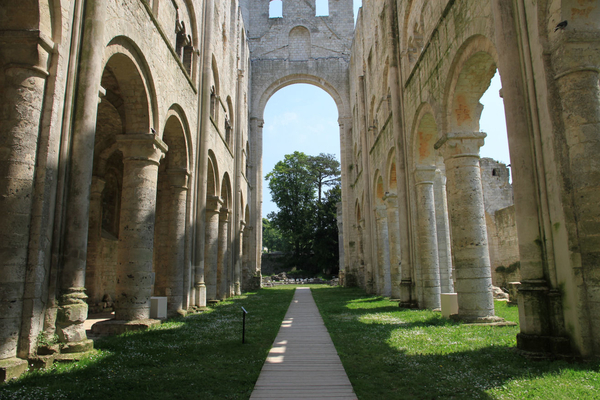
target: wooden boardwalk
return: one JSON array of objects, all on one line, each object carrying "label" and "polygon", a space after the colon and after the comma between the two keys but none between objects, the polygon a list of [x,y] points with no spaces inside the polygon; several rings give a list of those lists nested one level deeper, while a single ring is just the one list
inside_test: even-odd
[{"label": "wooden boardwalk", "polygon": [[296,289],[294,297],[284,319],[277,337],[261,371],[260,375],[250,399],[357,399],[328,332],[325,327],[309,288],[300,287]]}]

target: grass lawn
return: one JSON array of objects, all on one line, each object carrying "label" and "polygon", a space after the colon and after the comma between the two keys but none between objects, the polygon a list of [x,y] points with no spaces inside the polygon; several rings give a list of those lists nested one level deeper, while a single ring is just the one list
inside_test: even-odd
[{"label": "grass lawn", "polygon": [[[470,326],[446,320],[437,311],[399,309],[397,304],[381,297],[367,295],[360,289],[322,287],[311,285],[314,298],[356,393],[359,399],[557,399],[600,399],[600,361],[585,363],[571,363],[564,361],[531,361],[515,352],[517,327],[498,327]],[[518,322],[518,309],[496,301],[496,314],[510,321]]]},{"label": "grass lawn", "polygon": [[[131,333],[118,337],[110,337],[96,343],[97,354],[76,363],[66,364],[57,364],[49,370],[26,373],[19,379],[0,386],[0,399],[120,399],[248,399],[292,298],[295,286],[280,286],[275,289],[264,289],[233,298],[221,303],[205,313],[170,320],[155,329],[139,333]],[[249,312],[247,319],[246,344],[241,344],[242,322],[241,305]]]}]

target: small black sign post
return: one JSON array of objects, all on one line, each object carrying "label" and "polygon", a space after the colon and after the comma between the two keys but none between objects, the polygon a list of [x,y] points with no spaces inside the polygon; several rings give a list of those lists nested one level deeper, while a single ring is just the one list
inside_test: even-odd
[{"label": "small black sign post", "polygon": [[244,345],[245,341],[245,326],[246,314],[248,313],[243,306],[242,308],[241,306],[242,312],[243,325],[242,328],[242,342]]}]

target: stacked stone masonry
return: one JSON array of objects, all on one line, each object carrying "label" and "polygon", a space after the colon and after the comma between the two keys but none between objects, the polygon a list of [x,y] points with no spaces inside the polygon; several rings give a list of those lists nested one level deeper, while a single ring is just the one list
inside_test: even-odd
[{"label": "stacked stone masonry", "polygon": [[[438,308],[440,293],[457,292],[460,319],[492,319],[491,285],[518,281],[521,350],[598,356],[600,347],[600,168],[595,160],[600,150],[600,8],[595,0],[506,1],[502,0],[385,0],[365,3],[354,21],[352,0],[328,0],[328,15],[316,15],[315,0],[282,2],[282,17],[270,18],[268,0],[122,0],[24,0],[0,5],[0,368],[10,377],[37,353],[39,338],[58,335],[63,354],[92,348],[82,325],[90,312],[113,310],[120,322],[148,321],[150,296],[166,297],[169,315],[189,312],[261,284],[262,114],[271,95],[288,84],[309,83],[325,90],[338,105],[342,176],[340,281],[395,299],[404,307]],[[508,168],[478,157],[487,134],[480,132],[481,98],[497,70],[501,76],[513,183],[508,183]],[[567,27],[555,29],[565,19]]]}]

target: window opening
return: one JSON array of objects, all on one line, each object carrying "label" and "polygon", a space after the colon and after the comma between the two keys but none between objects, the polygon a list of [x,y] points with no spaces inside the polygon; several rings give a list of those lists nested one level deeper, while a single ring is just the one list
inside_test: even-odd
[{"label": "window opening", "polygon": [[283,2],[282,0],[271,0],[269,3],[269,18],[283,18],[282,8]]},{"label": "window opening", "polygon": [[316,12],[315,16],[329,16],[329,0],[316,0],[316,8],[315,6]]}]

